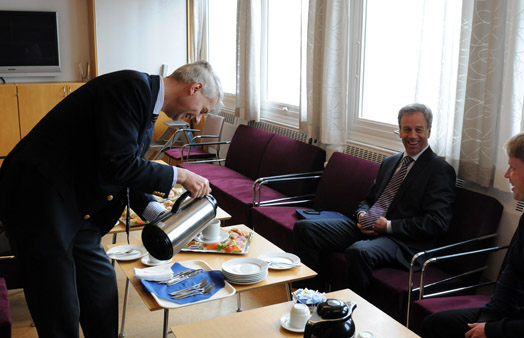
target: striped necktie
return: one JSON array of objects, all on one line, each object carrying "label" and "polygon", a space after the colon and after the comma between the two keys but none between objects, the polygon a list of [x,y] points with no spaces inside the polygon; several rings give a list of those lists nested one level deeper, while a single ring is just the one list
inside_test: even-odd
[{"label": "striped necktie", "polygon": [[393,175],[383,192],[375,203],[363,217],[362,216],[361,222],[362,228],[371,228],[376,222],[379,217],[385,215],[396,193],[406,174],[409,164],[414,161],[412,157],[406,156],[402,160],[401,168]]}]

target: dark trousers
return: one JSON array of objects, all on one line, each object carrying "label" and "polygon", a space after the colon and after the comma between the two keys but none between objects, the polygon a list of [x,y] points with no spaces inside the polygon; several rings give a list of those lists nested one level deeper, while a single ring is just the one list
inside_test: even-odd
[{"label": "dark trousers", "polygon": [[[317,277],[293,285],[321,291],[326,291],[325,273],[344,273],[347,285],[350,289],[363,297],[367,296],[371,275],[374,269],[380,266],[394,264],[399,250],[398,245],[386,236],[369,237],[362,234],[353,220],[323,219],[319,220],[301,220],[296,222],[294,226],[294,251],[306,265],[318,273]],[[323,272],[323,257],[330,252],[344,252],[346,260],[346,271],[341,272],[331,271]]]},{"label": "dark trousers", "polygon": [[422,323],[422,338],[463,338],[466,332],[471,329],[466,324],[478,322],[481,312],[480,308],[469,308],[467,309],[459,309],[439,312],[426,317]]},{"label": "dark trousers", "polygon": [[88,221],[85,226],[79,230],[70,248],[65,253],[58,255],[39,255],[24,249],[24,238],[19,234],[11,234],[10,241],[20,262],[23,275],[25,296],[33,320],[40,338],[51,337],[56,338],[60,337],[69,338],[79,337],[79,322],[86,338],[102,337],[113,338],[118,337],[118,296],[115,272],[101,244],[100,230]]}]

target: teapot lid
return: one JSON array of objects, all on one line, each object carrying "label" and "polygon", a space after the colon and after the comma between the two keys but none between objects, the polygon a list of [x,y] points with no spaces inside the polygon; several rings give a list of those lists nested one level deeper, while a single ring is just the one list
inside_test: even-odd
[{"label": "teapot lid", "polygon": [[318,315],[324,319],[338,319],[343,318],[347,316],[349,312],[349,307],[346,303],[341,301],[337,299],[328,299],[323,302],[318,304],[317,311]]}]

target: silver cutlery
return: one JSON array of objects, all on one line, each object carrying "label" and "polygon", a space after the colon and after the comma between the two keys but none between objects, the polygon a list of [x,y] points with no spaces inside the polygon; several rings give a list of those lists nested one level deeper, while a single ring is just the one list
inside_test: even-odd
[{"label": "silver cutlery", "polygon": [[139,253],[139,249],[138,251],[136,248],[132,248],[122,252],[115,252],[110,254],[110,255],[115,256],[125,256],[135,254],[135,252]]},{"label": "silver cutlery", "polygon": [[210,293],[214,288],[215,284],[212,282],[210,282],[208,278],[204,278],[201,282],[187,288],[183,289],[170,293],[172,299],[179,299],[186,298],[191,296],[200,295],[205,295]]},{"label": "silver cutlery", "polygon": [[203,271],[203,269],[198,269],[194,270],[188,269],[190,270],[185,270],[182,272],[174,275],[171,279],[163,281],[159,281],[158,283],[162,284],[166,284],[169,286],[176,284],[182,281],[193,277],[197,275]]},{"label": "silver cutlery", "polygon": [[281,268],[286,267],[297,267],[301,265],[300,263],[289,263],[285,262],[269,261],[265,261],[268,263],[269,267]]}]

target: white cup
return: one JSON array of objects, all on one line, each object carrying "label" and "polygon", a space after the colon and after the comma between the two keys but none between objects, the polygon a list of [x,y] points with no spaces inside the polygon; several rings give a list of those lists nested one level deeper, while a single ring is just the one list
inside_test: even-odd
[{"label": "white cup", "polygon": [[202,231],[203,238],[206,240],[214,240],[219,238],[220,232],[220,220],[215,219],[211,221],[208,224]]},{"label": "white cup", "polygon": [[311,315],[310,314],[309,308],[306,304],[297,303],[292,306],[290,313],[289,322],[290,326],[297,329],[304,329]]}]

